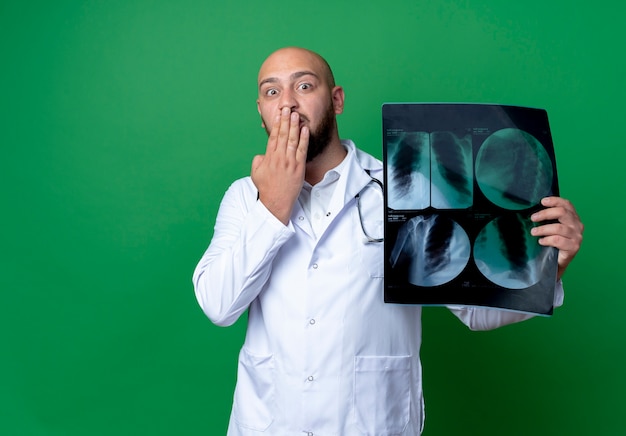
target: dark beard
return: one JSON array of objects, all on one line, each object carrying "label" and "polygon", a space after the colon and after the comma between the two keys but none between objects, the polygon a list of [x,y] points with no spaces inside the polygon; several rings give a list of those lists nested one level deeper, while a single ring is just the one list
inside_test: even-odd
[{"label": "dark beard", "polygon": [[310,131],[307,155],[307,162],[309,162],[322,153],[327,147],[330,141],[333,132],[335,120],[334,108],[331,105],[328,110],[327,110],[316,131]]}]

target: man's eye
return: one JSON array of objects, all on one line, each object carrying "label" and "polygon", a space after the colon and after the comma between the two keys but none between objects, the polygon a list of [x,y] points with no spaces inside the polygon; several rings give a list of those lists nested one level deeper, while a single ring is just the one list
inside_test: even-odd
[{"label": "man's eye", "polygon": [[277,94],[279,92],[275,89],[273,88],[269,88],[271,89],[266,90],[265,95],[268,96],[273,96]]},{"label": "man's eye", "polygon": [[307,90],[311,88],[312,86],[311,84],[307,83],[303,83],[299,85],[299,89],[302,90]]}]

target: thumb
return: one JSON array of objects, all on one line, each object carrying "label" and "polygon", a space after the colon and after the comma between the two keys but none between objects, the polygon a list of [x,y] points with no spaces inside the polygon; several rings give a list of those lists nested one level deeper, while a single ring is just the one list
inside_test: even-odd
[{"label": "thumb", "polygon": [[264,155],[257,155],[253,158],[251,167],[253,173],[256,170],[261,164],[264,158]]}]

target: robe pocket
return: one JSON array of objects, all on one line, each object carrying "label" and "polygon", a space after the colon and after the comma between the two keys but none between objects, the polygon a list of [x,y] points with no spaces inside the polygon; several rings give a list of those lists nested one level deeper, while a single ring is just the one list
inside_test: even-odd
[{"label": "robe pocket", "polygon": [[275,387],[274,382],[274,361],[272,355],[256,355],[249,353],[246,349],[242,349],[240,353],[237,377],[237,384],[234,401],[233,410],[234,419],[240,426],[257,431],[265,431],[273,421]]},{"label": "robe pocket", "polygon": [[354,401],[357,426],[363,434],[381,436],[400,435],[405,429],[408,424],[410,415],[411,373],[411,356],[355,356]]}]

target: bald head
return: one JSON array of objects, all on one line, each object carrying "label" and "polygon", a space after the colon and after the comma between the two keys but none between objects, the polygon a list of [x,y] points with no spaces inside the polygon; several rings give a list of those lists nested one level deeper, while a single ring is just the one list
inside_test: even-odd
[{"label": "bald head", "polygon": [[267,79],[272,72],[278,70],[292,70],[293,72],[294,67],[304,68],[320,78],[331,90],[335,85],[334,76],[330,67],[326,60],[318,54],[308,49],[296,47],[287,47],[277,50],[268,56],[261,66],[258,77],[258,84],[260,88],[263,81]]}]

